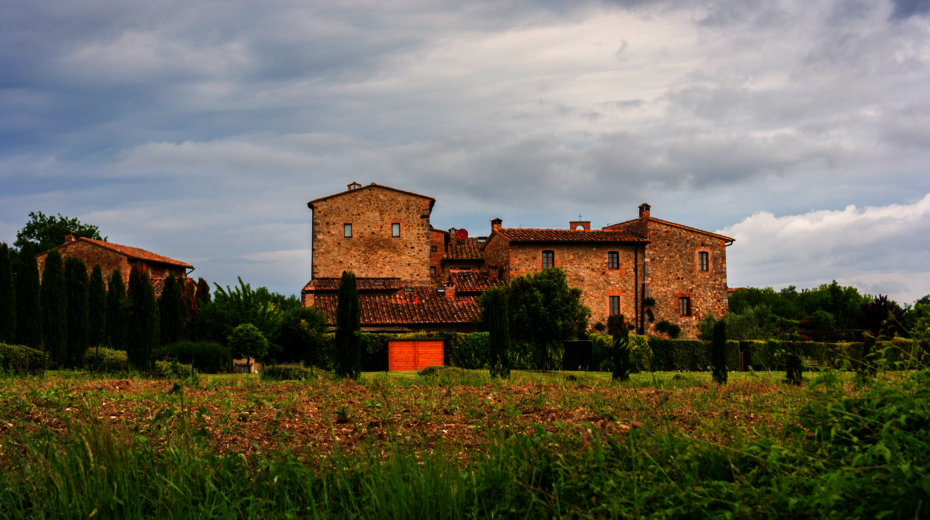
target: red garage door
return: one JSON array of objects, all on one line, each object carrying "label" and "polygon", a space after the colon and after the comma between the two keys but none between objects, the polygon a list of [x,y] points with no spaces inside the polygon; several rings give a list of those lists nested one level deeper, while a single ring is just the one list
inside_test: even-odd
[{"label": "red garage door", "polygon": [[407,371],[420,370],[429,366],[442,365],[444,360],[443,340],[390,340],[388,345],[389,365],[389,371]]}]

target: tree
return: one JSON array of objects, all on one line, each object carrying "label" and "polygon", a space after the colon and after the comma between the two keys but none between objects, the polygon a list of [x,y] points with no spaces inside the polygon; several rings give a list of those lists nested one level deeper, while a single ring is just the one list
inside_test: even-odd
[{"label": "tree", "polygon": [[65,217],[59,213],[57,217],[45,215],[41,212],[29,212],[30,221],[17,232],[17,237],[14,246],[21,249],[30,243],[37,253],[42,253],[63,244],[67,231],[73,231],[76,238],[87,238],[106,241],[106,237],[101,237],[98,226],[87,224],[82,224],[78,219]]},{"label": "tree", "polygon": [[608,318],[607,328],[612,337],[613,357],[613,363],[614,367],[611,379],[623,381],[628,381],[630,378],[631,367],[630,358],[630,352],[629,331],[623,315],[613,315]]},{"label": "tree", "polygon": [[311,366],[323,364],[324,354],[321,350],[323,345],[323,336],[326,330],[326,319],[320,312],[311,307],[292,309],[285,313],[274,340],[281,350],[280,355],[282,361],[298,362],[302,361]]},{"label": "tree", "polygon": [[183,331],[185,311],[182,299],[181,288],[178,284],[178,281],[172,273],[164,281],[164,287],[159,304],[161,327],[161,344],[170,344],[181,340]]},{"label": "tree", "polygon": [[33,246],[28,244],[20,252],[20,267],[16,275],[16,304],[17,308],[16,343],[35,349],[43,348],[43,335],[42,330],[43,318],[39,272]]},{"label": "tree", "polygon": [[56,250],[52,250],[47,254],[41,284],[42,322],[42,329],[44,333],[44,350],[46,355],[51,361],[59,366],[65,366],[67,362],[67,343],[68,339],[67,304],[64,269],[60,253]]},{"label": "tree", "polygon": [[712,375],[713,380],[719,384],[725,385],[728,380],[728,368],[726,364],[727,322],[723,320],[715,322],[713,330],[713,339],[711,343],[711,353]]},{"label": "tree", "polygon": [[495,287],[485,292],[480,299],[481,311],[481,322],[485,324],[489,333],[490,365],[490,373],[492,377],[509,378],[511,366],[509,354],[510,348],[509,314],[507,300],[507,290]]},{"label": "tree", "polygon": [[240,276],[238,287],[229,287],[223,288],[215,283],[216,291],[212,303],[200,307],[199,316],[207,338],[225,344],[233,329],[240,324],[250,323],[258,328],[266,338],[274,336],[282,318],[282,312],[275,304],[267,299],[261,298],[262,294],[252,289],[250,285],[243,282]]},{"label": "tree", "polygon": [[110,278],[107,294],[107,302],[106,335],[107,341],[112,349],[119,350],[126,350],[126,322],[125,317],[126,293],[120,269],[114,269]]},{"label": "tree", "polygon": [[862,328],[868,330],[871,335],[884,339],[893,339],[899,332],[903,332],[904,314],[903,310],[899,307],[892,305],[887,296],[879,295],[869,302],[860,304],[860,311],[856,317],[858,325]]},{"label": "tree", "polygon": [[574,338],[582,326],[587,330],[587,321],[591,311],[581,304],[581,289],[569,287],[565,273],[560,267],[544,269],[540,272],[515,278],[510,284],[508,304],[510,310],[511,338],[519,341],[523,341],[533,345],[536,351],[537,369],[548,370],[550,352],[558,351],[564,341]]},{"label": "tree", "polygon": [[16,302],[11,257],[10,259],[9,248],[6,243],[0,243],[0,343],[15,344],[16,335],[15,331],[16,327]]},{"label": "tree", "polygon": [[259,361],[264,359],[269,350],[269,345],[267,340],[258,328],[251,324],[247,323],[236,326],[230,335],[227,339],[228,344],[234,358],[253,358]]},{"label": "tree", "polygon": [[336,359],[336,373],[341,376],[356,379],[360,376],[361,368],[361,326],[360,305],[355,276],[352,272],[344,271],[340,283],[337,304],[337,320],[335,336]]},{"label": "tree", "polygon": [[197,284],[196,295],[199,305],[209,304],[211,301],[210,291],[210,287],[207,281],[202,278],[199,278]]},{"label": "tree", "polygon": [[101,266],[98,264],[93,267],[88,287],[88,345],[98,347],[107,341],[106,323],[107,313],[107,291],[103,276]]},{"label": "tree", "polygon": [[68,308],[67,313],[68,334],[66,362],[66,366],[70,368],[76,368],[81,365],[88,346],[88,280],[86,264],[80,259],[75,257],[68,257],[65,262],[65,282]]},{"label": "tree", "polygon": [[147,272],[141,272],[133,266],[129,276],[128,293],[129,304],[127,310],[128,323],[127,354],[130,363],[138,369],[143,370],[149,370],[152,347],[156,341],[158,328],[158,308],[154,294],[154,289],[151,283]]},{"label": "tree", "polygon": [[198,336],[197,326],[199,306],[199,302],[196,296],[197,287],[191,280],[184,278],[179,278],[178,282],[181,293],[182,304],[184,313],[183,336],[192,341],[196,341]]}]

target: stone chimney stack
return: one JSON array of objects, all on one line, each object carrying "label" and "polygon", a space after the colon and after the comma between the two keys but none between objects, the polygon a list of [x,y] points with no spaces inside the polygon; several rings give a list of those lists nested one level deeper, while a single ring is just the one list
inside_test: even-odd
[{"label": "stone chimney stack", "polygon": [[644,203],[639,206],[639,218],[646,218],[650,217],[650,210],[651,206],[646,203]]},{"label": "stone chimney stack", "polygon": [[75,241],[76,239],[72,230],[68,230],[65,235],[65,241],[64,239],[65,244],[67,244]]},{"label": "stone chimney stack", "polygon": [[492,230],[492,232],[499,230],[502,226],[502,219],[498,218],[496,218],[491,220]]},{"label": "stone chimney stack", "polygon": [[456,294],[455,284],[451,281],[450,281],[446,284],[445,289],[445,294],[444,294],[446,298],[454,298]]}]

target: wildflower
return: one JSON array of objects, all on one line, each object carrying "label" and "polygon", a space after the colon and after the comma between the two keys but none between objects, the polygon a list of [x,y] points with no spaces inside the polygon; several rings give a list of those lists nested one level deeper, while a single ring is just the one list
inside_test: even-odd
[{"label": "wildflower", "polygon": [[631,426],[634,428],[642,428],[643,426],[643,424],[641,422],[637,421],[631,421]]}]

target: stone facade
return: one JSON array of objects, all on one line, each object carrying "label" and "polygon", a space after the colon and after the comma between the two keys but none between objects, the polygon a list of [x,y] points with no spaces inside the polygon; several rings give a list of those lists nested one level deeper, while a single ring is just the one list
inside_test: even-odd
[{"label": "stone facade", "polygon": [[[67,236],[65,244],[55,248],[61,253],[63,260],[69,257],[75,257],[80,259],[85,263],[89,276],[95,265],[100,265],[105,279],[108,280],[113,270],[119,270],[124,281],[128,281],[130,271],[134,267],[143,272],[148,271],[151,280],[164,279],[170,274],[182,278],[186,277],[188,268],[193,269],[191,265],[173,260],[141,249],[82,238],[78,240]],[[39,267],[40,279],[44,269],[48,252],[39,254],[36,258]]]},{"label": "stone facade", "polygon": [[[435,199],[374,184],[363,187],[353,183],[348,191],[312,201],[307,205],[313,210],[312,225],[312,278],[338,278],[347,270],[355,273],[356,277],[388,278],[395,277],[410,282],[425,285],[431,284],[429,268],[431,239],[430,214]],[[344,236],[345,224],[352,225],[352,236],[348,238]],[[393,224],[400,224],[400,237],[392,236]]]}]

